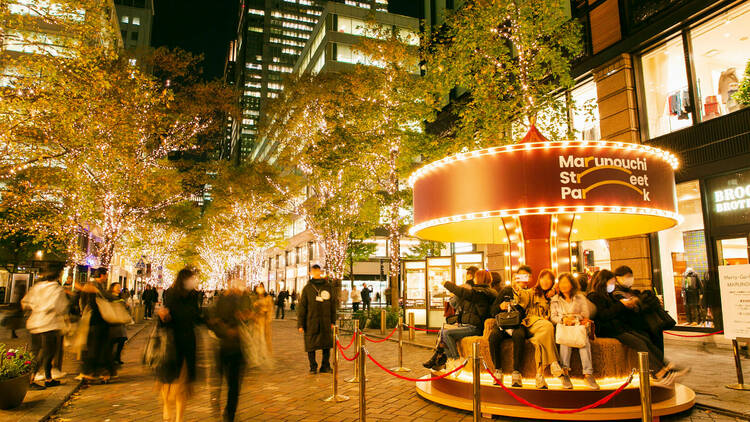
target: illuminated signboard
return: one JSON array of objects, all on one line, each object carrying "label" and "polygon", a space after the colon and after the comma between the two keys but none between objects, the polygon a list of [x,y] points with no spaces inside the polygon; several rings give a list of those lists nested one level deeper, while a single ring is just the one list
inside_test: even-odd
[{"label": "illuminated signboard", "polygon": [[715,226],[725,226],[743,224],[750,224],[750,171],[744,171],[716,177],[706,180],[706,186],[708,195],[708,206],[710,213],[711,224]]}]

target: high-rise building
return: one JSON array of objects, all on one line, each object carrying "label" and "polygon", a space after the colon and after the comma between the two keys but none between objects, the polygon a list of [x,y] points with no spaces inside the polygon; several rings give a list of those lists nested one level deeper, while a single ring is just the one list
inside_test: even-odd
[{"label": "high-rise building", "polygon": [[[240,99],[242,111],[241,118],[232,123],[230,147],[232,161],[237,163],[246,158],[252,159],[257,152],[256,147],[258,124],[262,117],[266,100],[278,97],[279,93],[283,88],[283,78],[290,74],[313,29],[317,24],[324,5],[328,2],[317,0],[240,0],[238,34],[229,54],[230,64],[226,68],[234,72],[226,75],[227,80],[236,85],[241,91]],[[372,11],[387,11],[388,5],[387,0],[337,0],[337,2]]]},{"label": "high-rise building", "polygon": [[136,60],[140,57],[146,49],[150,47],[154,12],[153,0],[114,0],[116,10],[121,34],[125,48],[133,53]]}]

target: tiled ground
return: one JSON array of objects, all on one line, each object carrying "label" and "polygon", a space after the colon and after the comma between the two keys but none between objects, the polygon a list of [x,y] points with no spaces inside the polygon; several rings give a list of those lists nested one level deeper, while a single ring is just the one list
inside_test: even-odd
[{"label": "tiled ground", "polygon": [[[302,339],[295,329],[294,321],[286,320],[273,322],[273,338],[277,364],[274,370],[248,372],[243,385],[237,420],[246,421],[357,421],[356,384],[341,383],[341,393],[353,398],[348,402],[337,404],[324,403],[320,400],[330,394],[331,375],[308,376],[306,357],[302,350]],[[83,388],[63,408],[53,420],[61,421],[159,421],[162,415],[152,377],[138,364],[146,335],[141,335],[130,344],[125,353],[126,364],[119,382],[107,385],[96,385]],[[368,365],[368,421],[470,421],[472,414],[432,404],[418,397],[412,383],[399,380],[380,371],[372,365]],[[202,378],[196,385],[196,392],[188,407],[186,420],[218,420],[209,398],[209,367],[210,338],[201,331],[202,344],[200,357]],[[699,421],[732,421],[736,419],[693,409],[692,412],[663,419],[670,422]],[[387,366],[395,365],[396,351],[394,343],[368,344],[369,352]],[[408,367],[421,369],[419,363],[427,358],[430,352],[424,348],[408,347],[405,351],[405,363]],[[343,363],[342,378],[349,378],[352,374],[352,364]],[[425,374],[424,370],[418,370],[410,375]],[[519,419],[501,418],[496,420],[510,421]]]}]

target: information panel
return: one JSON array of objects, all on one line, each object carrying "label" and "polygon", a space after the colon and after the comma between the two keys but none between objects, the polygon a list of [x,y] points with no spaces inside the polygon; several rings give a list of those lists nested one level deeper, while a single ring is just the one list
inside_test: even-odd
[{"label": "information panel", "polygon": [[723,318],[724,336],[729,339],[744,338],[750,338],[750,265],[747,264],[743,265],[738,265],[718,266],[721,294],[722,310]]}]

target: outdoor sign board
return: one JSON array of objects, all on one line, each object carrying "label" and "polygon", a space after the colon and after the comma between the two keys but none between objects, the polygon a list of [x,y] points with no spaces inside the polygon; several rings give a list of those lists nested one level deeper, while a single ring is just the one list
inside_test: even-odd
[{"label": "outdoor sign board", "polygon": [[750,171],[744,171],[716,177],[707,180],[707,187],[709,199],[709,206],[712,224],[716,226],[725,226],[743,224],[750,224]]},{"label": "outdoor sign board", "polygon": [[724,335],[727,339],[750,338],[750,264],[734,265],[718,266],[723,319]]}]

